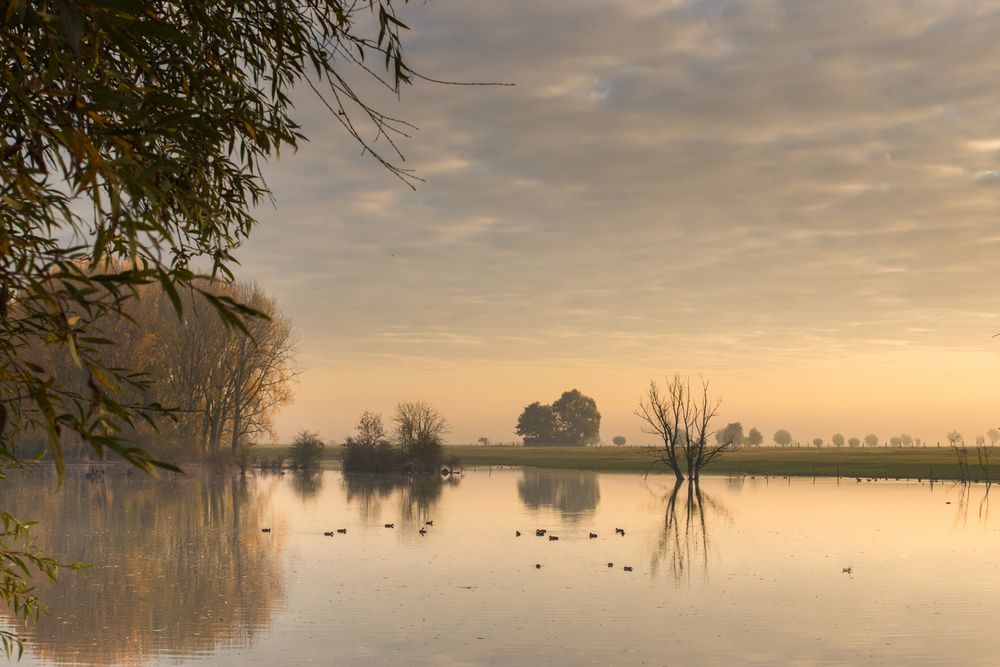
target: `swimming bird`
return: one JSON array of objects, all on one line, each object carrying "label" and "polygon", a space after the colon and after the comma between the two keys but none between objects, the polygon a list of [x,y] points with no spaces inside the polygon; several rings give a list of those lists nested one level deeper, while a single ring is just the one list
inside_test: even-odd
[{"label": "swimming bird", "polygon": [[537,537],[538,536],[543,536],[547,533],[545,529],[536,529],[535,533]]},{"label": "swimming bird", "polygon": [[627,572],[631,572],[633,571],[633,567],[631,566],[624,566],[623,570]]},{"label": "swimming bird", "polygon": [[271,532],[271,528],[262,528],[261,531],[263,533],[269,533]]},{"label": "swimming bird", "polygon": [[614,564],[612,563],[614,562],[608,562],[607,566],[609,567],[607,568],[612,568]]},{"label": "swimming bird", "polygon": [[325,536],[331,537],[334,536],[334,532],[332,531],[326,531],[322,534]]},{"label": "swimming bird", "polygon": [[429,526],[433,526],[433,520],[430,520],[425,522],[425,525]]},{"label": "swimming bird", "polygon": [[418,531],[419,534],[423,536],[424,535],[427,533],[426,529],[422,528]]},{"label": "swimming bird", "polygon": [[852,566],[849,565],[849,566],[842,568],[842,573],[852,574],[853,573]]},{"label": "swimming bird", "polygon": [[340,528],[342,529],[337,529],[337,531],[336,532],[340,534],[345,534],[347,533],[347,529],[345,528]]},{"label": "swimming bird", "polygon": [[548,537],[549,541],[557,541],[559,538],[557,536],[553,535],[549,535]]},{"label": "swimming bird", "polygon": [[589,532],[589,538],[592,539],[596,538],[598,537],[596,533],[591,532],[590,534]]},{"label": "swimming bird", "polygon": [[541,568],[541,564],[537,564],[536,562],[535,567],[536,569],[540,569]]},{"label": "swimming bird", "polygon": [[394,528],[394,523],[387,523],[383,526],[386,528]]},{"label": "swimming bird", "polygon": [[521,532],[519,530],[514,532],[516,537],[520,537],[521,536]]},{"label": "swimming bird", "polygon": [[616,534],[620,534],[622,536],[626,535],[625,534],[625,530],[620,528],[615,528],[615,530]]}]

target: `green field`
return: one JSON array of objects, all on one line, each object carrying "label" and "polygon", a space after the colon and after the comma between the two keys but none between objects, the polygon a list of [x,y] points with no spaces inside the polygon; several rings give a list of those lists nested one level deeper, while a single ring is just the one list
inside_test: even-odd
[{"label": "green field", "polygon": [[[884,448],[840,449],[772,448],[762,447],[742,449],[732,452],[706,469],[704,474],[743,474],[785,476],[866,477],[959,479],[959,468],[954,451],[946,447],[894,449]],[[445,456],[455,456],[466,466],[526,466],[613,471],[646,471],[654,457],[653,450],[635,447],[500,447],[450,446],[445,448]],[[975,450],[970,448],[969,457],[971,479],[985,481],[986,476],[977,461]],[[268,446],[255,449],[257,458],[272,458],[285,455],[285,447]],[[334,467],[339,463],[342,453],[341,447],[327,447],[324,451],[324,460]],[[1000,455],[990,470],[990,477],[995,481],[1000,480]],[[652,470],[663,471],[662,465]]]}]

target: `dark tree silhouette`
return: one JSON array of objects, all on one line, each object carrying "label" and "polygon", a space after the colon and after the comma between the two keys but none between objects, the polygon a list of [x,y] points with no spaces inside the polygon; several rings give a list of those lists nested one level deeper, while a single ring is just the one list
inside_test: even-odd
[{"label": "dark tree silhouette", "polygon": [[595,399],[582,394],[577,388],[563,393],[561,397],[551,405],[544,405],[537,401],[526,406],[519,417],[516,429],[516,433],[524,438],[524,445],[559,445],[580,446],[598,442],[601,416],[597,409]]}]

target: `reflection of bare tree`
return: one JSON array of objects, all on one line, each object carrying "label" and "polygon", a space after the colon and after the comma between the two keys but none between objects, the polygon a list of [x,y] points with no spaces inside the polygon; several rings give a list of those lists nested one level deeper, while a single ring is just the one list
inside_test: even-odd
[{"label": "reflection of bare tree", "polygon": [[695,481],[686,483],[677,482],[665,497],[665,511],[664,526],[659,538],[658,546],[651,557],[651,570],[655,576],[661,566],[667,567],[676,582],[690,577],[692,570],[699,565],[707,574],[710,551],[709,528],[709,516],[732,520],[727,508],[700,489],[699,483]]},{"label": "reflection of bare tree", "polygon": [[460,482],[460,476],[416,475],[412,476],[359,473],[347,473],[343,477],[347,503],[356,505],[363,520],[370,522],[382,515],[383,506],[389,503],[395,493],[398,497],[394,517],[404,524],[411,524],[425,521],[429,518],[440,497],[444,486],[457,486]]},{"label": "reflection of bare tree", "polygon": [[595,511],[600,499],[600,494],[597,474],[593,472],[566,470],[542,470],[526,468],[522,472],[522,478],[518,485],[519,496],[523,503],[531,509],[538,509],[542,507],[551,507],[559,511],[564,518],[573,521],[579,519],[582,514]]},{"label": "reflection of bare tree", "polygon": [[[973,485],[969,484],[959,484],[959,496],[955,503],[956,507],[955,520],[955,528],[963,527],[967,524],[970,506],[971,505]],[[986,525],[988,521],[989,509],[989,497],[991,485],[986,484],[984,490],[983,495],[978,504],[978,519],[981,525]]]},{"label": "reflection of bare tree", "polygon": [[55,585],[42,587],[39,593],[51,612],[32,627],[19,629],[28,637],[27,649],[57,663],[90,664],[141,664],[160,654],[188,654],[208,652],[223,644],[247,645],[254,635],[269,623],[273,608],[284,596],[280,565],[281,531],[265,534],[260,530],[268,500],[252,480],[223,477],[154,479],[117,473],[86,479],[82,472],[68,471],[60,492],[43,492],[56,484],[47,475],[3,482],[2,491],[4,504],[40,521],[35,532],[46,551],[66,560],[79,559],[94,566],[77,572],[63,572]]}]

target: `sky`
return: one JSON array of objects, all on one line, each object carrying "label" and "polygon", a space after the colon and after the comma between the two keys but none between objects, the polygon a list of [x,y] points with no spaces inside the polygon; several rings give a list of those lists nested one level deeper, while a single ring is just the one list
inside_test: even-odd
[{"label": "sky", "polygon": [[373,105],[420,128],[400,143],[408,167],[424,180],[411,190],[359,150],[311,92],[296,95],[297,111],[310,142],[269,165],[266,174],[276,202],[258,209],[259,227],[238,254],[241,278],[259,281],[293,321],[299,342],[297,399],[278,416],[280,441],[305,428],[333,441],[346,437],[365,408],[390,416],[398,401],[424,400],[438,408],[450,422],[449,442],[512,441],[518,413],[531,401],[551,402],[573,387],[595,398],[602,415],[602,437],[648,442],[633,411],[650,381],[677,373],[705,377],[722,401],[720,421],[759,427],[768,442],[776,428],[788,428],[795,438],[910,434],[934,443],[954,428],[971,437],[1000,424],[1000,273],[1000,2],[746,0],[733,2],[550,0],[483,2],[437,0],[403,6],[406,54],[412,68],[431,78],[514,86],[449,86],[419,81],[396,97],[358,80]]}]

